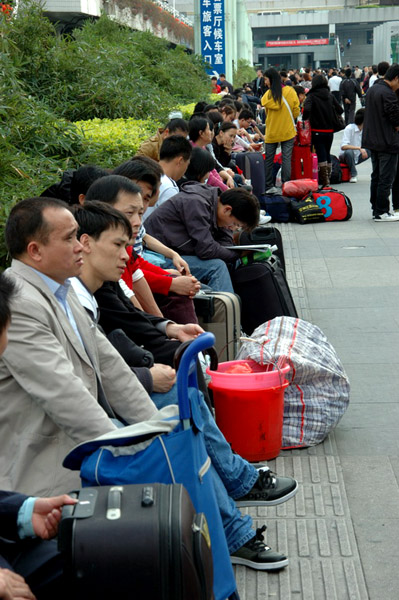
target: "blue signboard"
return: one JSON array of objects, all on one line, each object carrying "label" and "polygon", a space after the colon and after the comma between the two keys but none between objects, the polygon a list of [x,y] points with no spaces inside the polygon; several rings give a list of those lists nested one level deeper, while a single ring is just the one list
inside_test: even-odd
[{"label": "blue signboard", "polygon": [[209,74],[218,76],[226,71],[225,66],[226,62],[225,57],[225,37],[224,14],[224,0],[200,0],[201,22],[201,54],[210,66],[207,70]]}]

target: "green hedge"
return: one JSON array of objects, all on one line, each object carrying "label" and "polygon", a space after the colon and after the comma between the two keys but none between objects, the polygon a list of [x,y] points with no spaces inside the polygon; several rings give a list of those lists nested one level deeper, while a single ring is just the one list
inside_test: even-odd
[{"label": "green hedge", "polygon": [[70,37],[57,35],[54,26],[44,17],[38,0],[20,0],[17,16],[10,19],[0,12],[0,269],[7,265],[3,234],[4,224],[11,207],[22,198],[37,195],[52,183],[58,180],[65,169],[92,162],[101,166],[112,167],[134,154],[140,142],[155,132],[157,127],[165,123],[170,110],[180,108],[187,118],[192,111],[193,102],[208,95],[209,81],[201,58],[187,53],[183,47],[172,48],[166,40],[158,39],[150,33],[133,32],[103,16],[96,21],[89,21]]}]

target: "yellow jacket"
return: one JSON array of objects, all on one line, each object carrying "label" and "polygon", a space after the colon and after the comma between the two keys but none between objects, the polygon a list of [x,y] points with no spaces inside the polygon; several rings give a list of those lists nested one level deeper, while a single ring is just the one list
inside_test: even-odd
[{"label": "yellow jacket", "polygon": [[[295,137],[297,132],[290,114],[286,105],[282,99],[281,104],[278,104],[273,98],[269,89],[263,96],[261,100],[262,105],[266,110],[266,124],[265,143],[273,143],[285,141]],[[290,86],[286,86],[282,88],[282,93],[290,107],[294,120],[298,117],[300,110],[298,97],[296,91]]]}]

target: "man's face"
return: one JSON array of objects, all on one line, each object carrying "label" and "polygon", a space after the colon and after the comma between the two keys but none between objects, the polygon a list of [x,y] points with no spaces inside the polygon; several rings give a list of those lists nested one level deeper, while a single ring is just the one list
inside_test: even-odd
[{"label": "man's face", "polygon": [[0,357],[4,352],[6,348],[8,340],[7,335],[9,324],[8,322],[7,324],[0,334]]},{"label": "man's face", "polygon": [[35,240],[31,241],[28,245],[28,252],[34,259],[32,266],[58,283],[64,283],[67,278],[79,275],[83,264],[82,247],[76,236],[78,228],[77,222],[70,211],[64,208],[52,207],[46,207],[43,212],[43,218],[49,225],[51,229],[47,240],[45,243]]},{"label": "man's face", "polygon": [[154,192],[153,188],[149,183],[142,181],[135,181],[135,183],[139,186],[141,190],[141,194],[143,205],[143,213],[149,207],[147,206],[152,206],[155,204],[156,200],[154,202],[153,192]]},{"label": "man's face", "polygon": [[126,263],[129,257],[126,248],[129,243],[129,239],[125,229],[121,226],[103,231],[99,238],[95,239],[87,236],[89,240],[88,245],[90,249],[90,253],[87,259],[90,263],[91,274],[101,284],[105,281],[118,281],[121,277],[125,269]]},{"label": "man's face", "polygon": [[186,160],[182,159],[184,158],[180,156],[181,160],[176,166],[176,170],[174,174],[175,175],[174,180],[177,181],[183,177],[186,172],[190,162],[190,159]]},{"label": "man's face", "polygon": [[[117,202],[114,204],[114,208],[125,214],[131,224],[133,232],[133,236],[131,241],[133,244],[139,231],[142,219],[142,216],[144,212],[142,194],[133,194],[123,191],[118,193]],[[138,185],[142,186],[142,181]]]},{"label": "man's face", "polygon": [[235,231],[243,227],[244,227],[244,223],[237,220],[232,214],[232,208],[228,205],[223,205],[219,200],[217,211],[217,221],[218,227],[226,228],[232,231]]}]

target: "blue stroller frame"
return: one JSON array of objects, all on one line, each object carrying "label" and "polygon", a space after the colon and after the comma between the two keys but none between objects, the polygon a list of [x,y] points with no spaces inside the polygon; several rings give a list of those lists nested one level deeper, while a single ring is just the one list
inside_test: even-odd
[{"label": "blue stroller frame", "polygon": [[202,430],[202,422],[198,405],[199,399],[196,365],[198,353],[211,347],[215,340],[212,333],[203,333],[187,347],[182,355],[177,375],[177,391],[179,407],[179,415],[173,419],[174,428],[168,433],[146,435],[129,433],[136,425],[126,427],[79,445],[69,453],[64,462],[65,468],[80,469],[82,486],[111,485],[141,483],[182,483],[186,488],[197,512],[203,512],[207,519],[211,540],[214,569],[214,590],[215,600],[239,600],[236,584],[218,505],[216,499],[210,468],[211,464],[206,451]]}]

